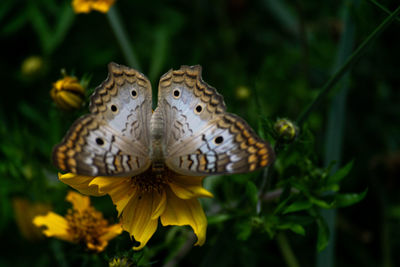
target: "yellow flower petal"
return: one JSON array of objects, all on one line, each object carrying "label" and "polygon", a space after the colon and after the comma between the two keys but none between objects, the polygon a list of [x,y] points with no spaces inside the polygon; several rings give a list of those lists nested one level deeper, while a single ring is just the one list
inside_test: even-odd
[{"label": "yellow flower petal", "polygon": [[155,192],[151,193],[153,194],[152,212],[151,219],[154,220],[158,219],[163,212],[164,212],[166,205],[166,193],[163,189],[161,193]]},{"label": "yellow flower petal", "polygon": [[73,191],[69,191],[66,197],[66,200],[72,204],[74,210],[81,212],[87,209],[90,205],[90,198],[82,195]]},{"label": "yellow flower petal", "polygon": [[49,212],[47,215],[43,216],[37,216],[33,219],[33,223],[38,227],[44,226],[47,228],[42,232],[48,237],[55,237],[66,241],[73,242],[72,236],[69,234],[68,229],[68,224],[64,217],[61,216],[53,212]]},{"label": "yellow flower petal", "polygon": [[96,240],[96,243],[92,242],[89,242],[86,244],[88,249],[94,251],[99,252],[103,251],[108,244],[108,242],[101,240]]},{"label": "yellow flower petal", "polygon": [[108,241],[119,235],[123,230],[120,224],[114,224],[116,225],[109,226],[106,230],[105,234],[104,234],[100,237],[92,242],[87,243],[87,245],[88,249],[93,250],[97,252],[99,252],[103,251],[108,244]]},{"label": "yellow flower petal", "polygon": [[97,187],[99,192],[103,194],[109,194],[112,199],[113,203],[116,205],[119,217],[131,198],[136,192],[136,188],[131,186],[130,182],[130,178],[108,177],[97,177],[90,182],[89,186],[93,187],[93,186]]},{"label": "yellow flower petal", "polygon": [[108,227],[105,234],[100,237],[101,240],[108,241],[112,239],[122,233],[123,229],[121,225],[122,224],[115,224]]},{"label": "yellow flower petal", "polygon": [[107,193],[100,193],[97,186],[89,186],[90,182],[96,177],[77,175],[72,173],[62,174],[59,173],[59,180],[66,184],[67,184],[77,190],[83,194],[94,196],[102,196],[106,194]]},{"label": "yellow flower petal", "polygon": [[79,96],[67,91],[61,91],[57,93],[55,101],[56,101],[56,103],[60,104],[62,108],[68,109],[72,108],[73,109],[77,109],[81,107],[82,105],[83,99]]},{"label": "yellow flower petal", "polygon": [[75,13],[88,13],[92,10],[96,10],[104,13],[108,12],[109,8],[114,4],[115,0],[97,0],[93,1],[85,0],[73,0],[72,4],[74,9]]},{"label": "yellow flower petal", "polygon": [[152,193],[148,193],[136,192],[124,209],[122,215],[122,225],[123,229],[129,232],[131,236],[133,236],[136,241],[140,242],[139,246],[132,248],[135,250],[139,250],[143,248],[154,233],[157,229],[158,219],[152,219],[153,209],[154,206],[160,206],[152,203],[156,200]]},{"label": "yellow flower petal", "polygon": [[178,173],[173,173],[170,178],[170,182],[169,184],[171,189],[179,198],[184,199],[189,199],[197,197],[213,197],[212,193],[203,188],[202,183],[204,177],[194,176],[188,176],[177,174]]},{"label": "yellow flower petal", "polygon": [[122,185],[123,183],[123,186],[128,186],[126,183],[130,181],[130,177],[116,177],[98,176],[100,177],[96,177],[89,183],[89,187],[90,186],[96,185],[98,188],[98,192],[101,193],[105,194],[107,193],[114,188]]},{"label": "yellow flower petal", "polygon": [[110,8],[114,2],[114,0],[109,1],[111,0],[106,1],[102,0],[104,1],[99,1],[93,4],[92,8],[95,10],[105,13],[107,13]]},{"label": "yellow flower petal", "polygon": [[195,245],[203,245],[205,241],[206,237],[207,220],[203,210],[200,203],[196,198],[190,199],[185,200],[178,197],[170,190],[166,190],[167,196],[167,203],[166,208],[164,212],[161,216],[161,222],[163,226],[172,225],[176,225],[180,226],[185,225],[190,225],[192,228],[198,239]]},{"label": "yellow flower petal", "polygon": [[213,197],[213,194],[201,186],[187,186],[173,182],[170,182],[169,185],[171,189],[175,194],[177,196],[182,199],[190,199],[198,197]]},{"label": "yellow flower petal", "polygon": [[88,13],[92,10],[91,9],[89,4],[85,4],[84,1],[80,0],[73,0],[72,5],[75,12],[76,13]]}]

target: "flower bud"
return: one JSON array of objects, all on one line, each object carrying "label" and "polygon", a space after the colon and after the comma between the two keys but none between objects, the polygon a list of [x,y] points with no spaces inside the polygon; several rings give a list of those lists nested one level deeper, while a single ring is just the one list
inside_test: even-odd
[{"label": "flower bud", "polygon": [[298,129],[296,125],[291,121],[287,119],[278,119],[274,125],[274,129],[277,134],[279,140],[287,143],[291,142],[297,137],[298,133]]},{"label": "flower bud", "polygon": [[241,100],[245,100],[249,98],[251,94],[251,92],[249,88],[245,86],[240,86],[236,88],[235,93],[237,99]]},{"label": "flower bud", "polygon": [[85,90],[76,77],[66,76],[63,78],[58,80],[57,82],[53,83],[53,86],[50,92],[51,97],[57,105],[59,107],[66,110],[78,109],[82,106],[85,94]]},{"label": "flower bud", "polygon": [[112,259],[109,263],[109,267],[131,267],[136,265],[130,260],[124,257],[122,258],[116,258]]},{"label": "flower bud", "polygon": [[44,61],[42,57],[38,56],[30,56],[23,61],[21,65],[21,71],[23,76],[30,79],[41,75],[44,71]]}]

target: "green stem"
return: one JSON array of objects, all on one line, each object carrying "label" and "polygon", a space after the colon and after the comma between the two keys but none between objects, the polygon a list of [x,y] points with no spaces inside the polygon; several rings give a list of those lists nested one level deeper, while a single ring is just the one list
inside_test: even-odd
[{"label": "green stem", "polygon": [[125,58],[127,62],[130,66],[139,70],[140,70],[140,65],[136,56],[134,52],[133,47],[130,43],[128,36],[124,28],[117,10],[115,6],[114,6],[110,8],[110,9],[107,13],[107,17],[114,32],[118,42],[120,45]]},{"label": "green stem", "polygon": [[352,54],[345,63],[328,81],[323,87],[320,92],[318,96],[314,100],[299,117],[297,121],[297,125],[301,126],[308,117],[310,113],[325,96],[337,83],[343,76],[357,61],[360,57],[365,51],[368,46],[387,28],[400,13],[400,6],[389,16],[376,28]]},{"label": "green stem", "polygon": [[265,191],[267,190],[268,186],[268,182],[270,181],[269,172],[269,166],[263,170],[262,180],[258,194],[258,199],[256,207],[256,210],[257,214],[261,214],[262,208],[262,198]]},{"label": "green stem", "polygon": [[[261,214],[262,208],[262,204],[264,193],[264,192],[268,191],[269,188],[271,183],[271,172],[269,172],[269,169],[270,165],[263,170],[262,179],[260,187],[258,194],[258,202],[257,200],[256,210],[257,214]],[[277,142],[274,144],[273,149],[275,153],[276,156],[277,154],[277,152],[280,146],[280,143],[278,139]]]},{"label": "green stem", "polygon": [[[388,9],[384,6],[374,0],[368,0],[377,6],[378,7],[385,12],[390,15],[391,13],[389,9]],[[400,22],[400,18],[396,17],[396,19],[399,23]]]},{"label": "green stem", "polygon": [[[346,116],[346,110],[347,94],[350,82],[348,74],[347,72],[342,79],[338,92],[331,101],[330,108],[328,113],[325,137],[325,146],[324,165],[328,166],[333,162],[337,163],[332,167],[331,172],[332,173],[336,172],[341,164],[345,120]],[[344,24],[344,29],[341,36],[338,48],[334,70],[338,67],[344,64],[353,51],[355,35],[355,25],[351,11],[359,6],[359,0],[353,0],[350,2],[343,2],[343,15],[342,19]],[[329,241],[323,251],[317,253],[316,258],[316,267],[331,267],[335,266],[335,254],[336,232],[335,221],[336,223],[336,209],[321,209],[320,213],[325,222],[330,234],[329,235]],[[333,192],[327,192],[328,195]]]},{"label": "green stem", "polygon": [[285,234],[283,233],[285,232],[281,232],[277,234],[276,238],[279,248],[286,263],[288,267],[300,267],[300,266],[295,255]]}]

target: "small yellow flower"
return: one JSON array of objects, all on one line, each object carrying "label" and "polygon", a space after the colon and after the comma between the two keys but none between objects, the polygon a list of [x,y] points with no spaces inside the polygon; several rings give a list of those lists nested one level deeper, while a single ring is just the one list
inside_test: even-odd
[{"label": "small yellow flower", "polygon": [[87,248],[96,252],[100,252],[104,250],[109,241],[121,233],[122,229],[120,224],[109,225],[107,221],[103,217],[102,213],[96,210],[91,206],[89,197],[83,196],[76,192],[70,191],[67,195],[66,200],[72,204],[73,208],[68,210],[67,216],[63,217],[53,212],[48,212],[48,214],[44,216],[36,216],[32,222],[38,227],[46,226],[46,229],[42,232],[48,237],[55,237],[59,239],[73,243],[77,243],[81,242],[86,244]]},{"label": "small yellow flower", "polygon": [[132,249],[141,250],[155,232],[157,228],[159,217],[163,226],[172,225],[176,225],[180,226],[187,225],[191,226],[197,237],[197,241],[194,245],[203,245],[206,237],[207,220],[200,203],[197,198],[200,197],[212,197],[213,195],[202,187],[202,181],[204,177],[192,177],[181,175],[166,169],[160,174],[153,173],[151,168],[147,171],[134,177],[95,177],[83,176],[70,173],[59,175],[59,179],[63,182],[73,187],[82,193],[96,196],[108,194],[111,196],[113,202],[116,206],[124,230],[128,231],[133,238],[141,244]]},{"label": "small yellow flower", "polygon": [[47,213],[51,209],[50,206],[42,203],[32,203],[27,199],[19,197],[14,197],[12,201],[14,212],[15,219],[22,236],[28,240],[33,241],[41,239],[44,237],[40,230],[32,222],[33,218],[38,215],[42,215]]},{"label": "small yellow flower", "polygon": [[92,11],[93,10],[95,10],[99,11],[103,13],[107,13],[111,6],[114,4],[115,0],[73,0],[72,3],[73,8],[75,13],[88,13]]},{"label": "small yellow flower", "polygon": [[66,110],[77,109],[81,107],[83,103],[85,91],[84,87],[81,85],[76,77],[66,76],[63,78],[58,80],[57,82],[53,83],[53,86],[50,92],[51,97],[57,105],[59,107]]}]

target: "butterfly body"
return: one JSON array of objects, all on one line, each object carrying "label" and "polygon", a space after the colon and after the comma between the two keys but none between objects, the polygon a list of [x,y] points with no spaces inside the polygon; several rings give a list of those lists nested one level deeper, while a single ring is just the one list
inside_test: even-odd
[{"label": "butterfly body", "polygon": [[83,175],[96,176],[125,176],[142,174],[150,170],[156,175],[164,172],[168,169],[179,174],[193,176],[202,176],[216,174],[241,173],[255,170],[266,166],[273,161],[274,154],[268,143],[259,138],[245,121],[236,115],[227,112],[223,98],[217,91],[202,80],[200,66],[183,66],[178,70],[171,70],[162,76],[159,83],[158,106],[153,113],[151,108],[152,100],[150,83],[144,75],[133,69],[113,63],[109,63],[109,77],[97,88],[91,98],[90,113],[80,118],[73,124],[61,143],[54,148],[53,159],[56,166],[63,170]]}]

